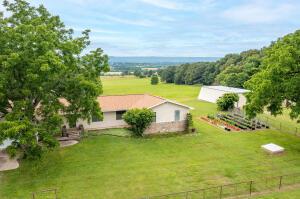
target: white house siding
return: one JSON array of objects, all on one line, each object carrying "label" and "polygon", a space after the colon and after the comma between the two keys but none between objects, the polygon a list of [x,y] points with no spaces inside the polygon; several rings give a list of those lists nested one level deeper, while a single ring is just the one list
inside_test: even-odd
[{"label": "white house siding", "polygon": [[[93,130],[109,128],[123,127],[127,125],[124,120],[116,120],[116,112],[104,112],[103,115],[103,121],[93,122],[91,120],[89,124],[87,120],[80,119],[76,122],[76,126],[83,125],[84,129],[89,130]],[[66,119],[64,119],[64,122],[63,122],[66,127],[69,128],[69,125]]]},{"label": "white house siding", "polygon": [[[180,115],[179,120],[178,122],[182,122],[186,120],[186,115],[189,111],[189,108],[177,105],[169,102],[166,102],[162,104],[152,108],[153,111],[156,112],[156,124],[162,123],[165,126],[169,126],[171,125],[166,123],[170,123],[174,125],[175,121],[175,111],[178,110],[180,111]],[[82,124],[85,130],[95,130],[113,128],[117,128],[128,127],[127,123],[123,120],[116,120],[116,112],[104,112],[103,115],[103,121],[96,122],[92,122],[92,120],[89,124],[86,120],[79,119],[76,123],[77,128],[80,124]],[[173,127],[176,127],[177,131],[181,131],[182,129],[181,125],[178,125]],[[68,128],[70,127],[65,119],[64,124]],[[152,126],[156,129],[159,128],[156,126]],[[163,130],[164,132],[168,130]]]},{"label": "white house siding", "polygon": [[83,125],[84,129],[89,130],[93,130],[109,128],[114,128],[127,126],[126,122],[123,120],[116,120],[116,112],[104,112],[103,115],[103,121],[96,122],[92,122],[92,120],[89,124],[86,120],[78,120],[77,125],[78,127],[81,123]]},{"label": "white house siding", "polygon": [[189,111],[190,110],[186,107],[180,106],[179,105],[168,102],[166,102],[162,104],[151,109],[155,112],[156,112],[156,123],[170,122],[174,122],[175,120],[175,110],[179,110],[180,112],[180,121],[186,120],[186,116]]}]

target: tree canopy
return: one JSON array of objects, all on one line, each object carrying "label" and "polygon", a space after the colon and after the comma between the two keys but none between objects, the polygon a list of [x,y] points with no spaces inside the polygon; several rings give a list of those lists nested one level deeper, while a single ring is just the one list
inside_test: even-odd
[{"label": "tree canopy", "polygon": [[243,52],[239,54],[229,54],[215,62],[203,62],[183,64],[179,66],[173,66],[165,68],[160,71],[161,76],[161,80],[167,83],[184,84],[192,85],[190,84],[201,84],[206,85],[217,84],[227,86],[237,87],[242,88],[244,87],[244,83],[252,77],[256,73],[260,70],[262,55],[263,57],[263,50],[249,50]]},{"label": "tree canopy", "polygon": [[239,54],[230,54],[219,60],[216,64],[220,71],[215,80],[215,82],[221,85],[235,87],[242,88],[244,87],[244,83],[251,78],[251,76],[258,72],[260,70],[261,62],[263,54],[263,51],[259,50],[249,50],[243,52]]},{"label": "tree canopy", "polygon": [[300,112],[300,29],[294,33],[289,34],[279,39],[266,49],[262,64],[262,70],[253,76],[250,80],[246,82],[246,87],[252,91],[247,96],[246,112],[250,117],[254,117],[257,113],[262,113],[265,107],[274,115],[281,114],[283,109],[282,105],[285,100],[289,101],[291,110],[290,115],[293,118],[299,118]]},{"label": "tree canopy", "polygon": [[235,102],[238,102],[239,100],[239,96],[235,93],[227,93],[225,94],[217,100],[217,104],[218,110],[225,111],[227,111],[234,108]]},{"label": "tree canopy", "polygon": [[[0,111],[4,121],[0,122],[0,143],[7,138],[14,140],[12,144],[7,150],[12,156],[19,152],[26,157],[39,157],[45,149],[57,146],[57,142],[54,138],[55,133],[57,133],[62,123],[62,118],[60,111],[64,113],[69,122],[74,122],[79,118],[90,120],[92,115],[102,116],[96,97],[102,93],[102,87],[99,75],[101,71],[108,71],[108,58],[101,49],[97,49],[88,53],[83,55],[85,49],[90,44],[89,37],[89,30],[83,31],[81,37],[73,37],[73,30],[66,28],[64,24],[58,16],[52,16],[44,6],[33,7],[23,0],[15,0],[14,2],[4,1],[3,5],[9,16],[0,15]],[[71,104],[68,106],[63,106],[58,99],[64,98]]]},{"label": "tree canopy", "polygon": [[159,82],[159,78],[157,74],[153,74],[151,77],[151,84],[153,85],[157,85]]}]

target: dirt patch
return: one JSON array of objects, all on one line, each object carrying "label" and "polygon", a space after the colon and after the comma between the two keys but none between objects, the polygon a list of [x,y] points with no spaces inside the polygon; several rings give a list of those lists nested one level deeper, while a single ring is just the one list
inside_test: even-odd
[{"label": "dirt patch", "polygon": [[66,147],[71,146],[79,143],[77,142],[79,141],[73,140],[68,140],[64,141],[59,141],[60,145],[60,147]]},{"label": "dirt patch", "polygon": [[17,160],[15,159],[10,159],[8,155],[4,152],[1,152],[0,150],[0,171],[3,171],[17,169],[19,166],[19,164]]}]

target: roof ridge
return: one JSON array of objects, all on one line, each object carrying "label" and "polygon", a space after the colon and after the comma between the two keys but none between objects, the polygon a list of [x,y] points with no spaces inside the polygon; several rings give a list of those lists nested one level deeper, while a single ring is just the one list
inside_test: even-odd
[{"label": "roof ridge", "polygon": [[145,95],[147,95],[158,98],[163,100],[168,101],[168,99],[163,97],[150,94],[145,93],[147,94]]},{"label": "roof ridge", "polygon": [[135,95],[146,95],[144,94],[112,94],[110,95],[100,95],[97,97],[104,97],[117,96],[122,96]]},{"label": "roof ridge", "polygon": [[145,98],[146,96],[158,98],[159,99],[164,101],[159,103],[159,104],[163,103],[167,101],[168,100],[161,97],[152,95],[152,94],[145,93],[144,95],[143,93],[143,97],[137,100],[136,101],[133,105],[135,105],[139,103],[141,101],[145,100]]}]

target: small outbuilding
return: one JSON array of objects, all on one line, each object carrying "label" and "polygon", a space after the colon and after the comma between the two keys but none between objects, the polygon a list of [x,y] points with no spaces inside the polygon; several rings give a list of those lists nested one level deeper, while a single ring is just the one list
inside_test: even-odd
[{"label": "small outbuilding", "polygon": [[246,103],[246,97],[243,95],[248,92],[249,92],[249,90],[238,88],[222,86],[202,86],[199,94],[198,99],[201,100],[213,103],[216,103],[218,99],[227,93],[233,93],[238,94],[239,98],[239,101],[235,104],[236,108],[242,108]]}]

